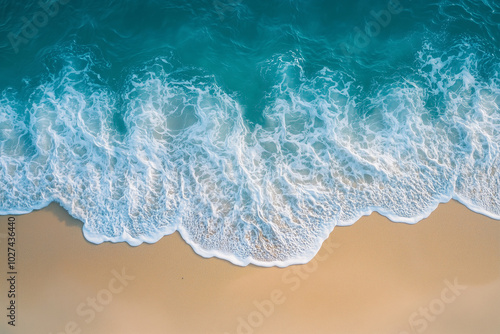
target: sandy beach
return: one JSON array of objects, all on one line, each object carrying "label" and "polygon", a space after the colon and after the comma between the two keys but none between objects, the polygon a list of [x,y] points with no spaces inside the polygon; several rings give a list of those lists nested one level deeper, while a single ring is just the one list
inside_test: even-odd
[{"label": "sandy beach", "polygon": [[[415,333],[442,334],[498,334],[500,324],[500,222],[472,212],[454,201],[442,205],[426,219],[415,225],[394,223],[376,213],[363,218],[350,227],[337,227],[314,260],[308,264],[283,268],[238,267],[217,258],[205,259],[194,253],[177,233],[165,237],[155,244],[144,244],[138,247],[107,243],[96,245],[87,242],[82,235],[80,222],[72,218],[60,206],[53,204],[45,209],[16,217],[16,327],[9,326],[5,314],[0,325],[0,333],[91,333],[95,334],[236,333],[270,333],[401,334]],[[0,218],[1,247],[0,262],[2,277],[6,276],[7,248],[7,216]],[[6,314],[8,282],[3,277],[0,287],[0,302]]]},{"label": "sandy beach", "polygon": [[62,0],[0,1],[0,160],[0,334],[500,334],[500,0],[393,0],[315,1],[176,0],[78,1]]}]

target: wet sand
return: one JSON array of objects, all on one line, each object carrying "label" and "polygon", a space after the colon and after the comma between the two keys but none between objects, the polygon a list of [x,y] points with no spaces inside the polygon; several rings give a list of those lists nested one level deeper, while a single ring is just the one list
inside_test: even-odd
[{"label": "wet sand", "polygon": [[337,227],[314,260],[308,264],[283,268],[238,267],[217,258],[205,259],[194,253],[177,233],[163,238],[157,243],[131,247],[126,244],[91,244],[83,238],[80,223],[55,204],[27,215],[16,216],[16,327],[7,325],[8,288],[6,279],[7,245],[7,216],[0,217],[0,301],[3,311],[0,333],[90,333],[94,334],[237,333],[263,333],[406,334],[410,333],[469,334],[499,334],[500,325],[500,222],[472,212],[454,201],[442,205],[428,218],[415,225],[394,223],[377,214],[365,217],[350,227]]}]

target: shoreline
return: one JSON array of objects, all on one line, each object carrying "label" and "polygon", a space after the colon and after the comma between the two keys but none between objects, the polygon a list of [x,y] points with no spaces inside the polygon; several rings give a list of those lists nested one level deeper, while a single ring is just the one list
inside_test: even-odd
[{"label": "shoreline", "polygon": [[[264,268],[253,265],[241,267],[222,259],[201,257],[176,233],[166,236],[156,243],[132,247],[125,243],[92,244],[83,237],[82,224],[57,205],[25,215],[16,217],[18,234],[18,326],[13,330],[4,322],[0,323],[0,331],[4,333],[34,332],[58,334],[73,328],[73,332],[101,334],[118,332],[123,334],[148,333],[256,333],[273,334],[283,332],[297,334],[306,332],[346,334],[407,334],[425,328],[427,334],[469,334],[473,332],[496,334],[500,324],[496,310],[500,309],[500,222],[473,212],[457,202],[441,204],[430,217],[414,225],[395,223],[376,213],[363,217],[354,225],[336,228],[311,262],[303,265]],[[434,310],[431,322],[421,313],[423,309]],[[0,233],[5,233],[7,218],[1,216]],[[0,291],[6,291],[6,282],[1,281]],[[0,303],[5,304],[6,294],[0,294]],[[1,256],[0,266],[4,267],[7,258]],[[458,292],[454,294],[450,287],[455,285]],[[122,285],[116,277],[125,277]]]},{"label": "shoreline", "polygon": [[60,203],[54,200],[45,205],[27,212],[15,210],[8,214],[4,212],[0,212],[0,217],[11,215],[20,216],[47,209],[56,206],[65,211],[66,214],[81,224],[82,232],[86,241],[92,244],[99,245],[103,243],[126,243],[134,248],[143,244],[155,244],[163,238],[176,233],[180,235],[186,244],[188,244],[196,254],[204,258],[218,258],[229,262],[234,265],[244,267],[249,265],[253,265],[261,267],[275,267],[284,268],[295,265],[306,264],[314,258],[321,249],[321,245],[329,238],[336,228],[343,227],[349,227],[365,217],[377,214],[396,224],[403,224],[414,225],[430,217],[440,205],[451,203],[455,203],[465,207],[472,212],[500,222],[500,215],[496,215],[466,201],[462,201],[457,195],[450,197],[444,196],[431,205],[429,210],[416,217],[410,218],[404,218],[390,214],[377,207],[373,207],[367,208],[366,212],[361,212],[358,217],[350,221],[335,226],[321,242],[316,250],[311,250],[309,254],[305,254],[299,259],[293,259],[285,261],[272,261],[268,262],[256,260],[252,258],[241,259],[231,254],[221,252],[217,250],[203,250],[192,240],[181,226],[173,227],[169,226],[162,230],[158,230],[154,235],[143,237],[145,239],[136,239],[124,234],[119,237],[115,237],[111,238],[89,232],[81,220],[72,216],[69,210]]}]

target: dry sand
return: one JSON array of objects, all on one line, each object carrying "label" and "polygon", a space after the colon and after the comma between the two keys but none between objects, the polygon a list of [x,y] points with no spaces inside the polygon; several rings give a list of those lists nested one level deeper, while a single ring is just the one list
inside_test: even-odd
[{"label": "dry sand", "polygon": [[[238,267],[217,258],[206,259],[196,255],[177,233],[163,238],[156,244],[131,247],[126,244],[91,244],[84,240],[80,222],[73,219],[57,205],[26,215],[16,217],[17,239],[17,312],[16,327],[8,326],[6,314],[1,316],[0,333],[89,333],[93,334],[220,333],[262,333],[405,334],[409,333],[470,334],[500,334],[500,222],[472,212],[456,202],[441,205],[429,218],[415,225],[394,223],[377,214],[365,217],[352,226],[336,228],[316,258],[307,265],[280,268]],[[0,239],[0,302],[3,313],[7,314],[6,239]],[[0,233],[6,234],[8,217],[0,217]],[[121,282],[114,277],[123,270],[126,276]],[[95,300],[94,310],[90,304]]]}]

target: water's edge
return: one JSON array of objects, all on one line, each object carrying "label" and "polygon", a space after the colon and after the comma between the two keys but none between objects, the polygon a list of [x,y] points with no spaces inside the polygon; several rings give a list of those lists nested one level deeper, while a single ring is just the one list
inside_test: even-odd
[{"label": "water's edge", "polygon": [[[332,228],[320,243],[318,248],[313,250],[306,256],[286,261],[276,261],[268,262],[260,261],[250,258],[240,259],[233,255],[217,251],[208,251],[203,249],[189,238],[189,236],[180,224],[178,229],[171,229],[167,231],[150,236],[148,240],[141,240],[132,238],[128,235],[124,235],[120,237],[112,238],[94,234],[85,229],[85,223],[73,215],[70,210],[58,201],[51,201],[39,207],[28,211],[0,211],[0,216],[15,215],[23,215],[48,208],[53,203],[55,203],[65,210],[72,218],[77,220],[83,224],[83,234],[86,240],[91,243],[96,245],[105,242],[118,243],[125,242],[134,247],[141,245],[144,242],[150,244],[154,244],[165,236],[178,232],[183,240],[189,245],[196,254],[205,258],[210,258],[215,257],[229,262],[235,265],[244,267],[250,265],[265,267],[287,267],[292,265],[305,264],[312,260],[320,250],[323,243],[330,235],[333,231]],[[403,223],[411,225],[415,224],[429,217],[440,205],[451,201],[455,201],[469,209],[471,211],[496,220],[500,220],[500,215],[496,215],[489,212],[462,199],[459,196],[455,195],[450,198],[445,197],[435,203],[430,210],[417,217],[410,219],[401,217],[397,217],[383,212],[380,208],[372,208],[368,210],[355,219],[338,226],[351,226],[364,216],[369,216],[375,212],[395,223]]]}]

